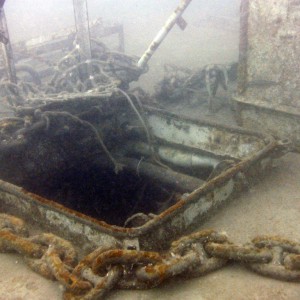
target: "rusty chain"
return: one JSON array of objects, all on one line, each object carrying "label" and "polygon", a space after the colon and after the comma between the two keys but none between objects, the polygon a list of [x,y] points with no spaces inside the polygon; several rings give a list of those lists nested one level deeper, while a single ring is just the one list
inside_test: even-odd
[{"label": "rusty chain", "polygon": [[69,300],[86,299],[84,300],[102,299],[107,292],[113,288],[122,289],[142,289],[151,288],[159,285],[167,279],[175,276],[196,277],[218,269],[226,265],[228,261],[240,262],[248,268],[260,274],[277,279],[289,281],[300,281],[300,244],[277,236],[258,236],[249,243],[242,245],[233,244],[224,233],[219,233],[211,229],[203,230],[183,237],[172,243],[169,250],[163,253],[155,252],[123,249],[120,242],[113,246],[101,246],[86,256],[78,264],[76,251],[71,243],[51,233],[44,233],[30,237],[27,229],[23,220],[7,214],[0,214],[0,252],[17,252],[23,255],[28,266],[38,273],[47,278],[59,281],[65,288],[64,299]]}]

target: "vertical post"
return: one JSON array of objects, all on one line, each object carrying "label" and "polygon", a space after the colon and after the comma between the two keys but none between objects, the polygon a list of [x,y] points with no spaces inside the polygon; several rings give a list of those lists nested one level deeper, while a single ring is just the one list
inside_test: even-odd
[{"label": "vertical post", "polygon": [[73,0],[74,13],[75,21],[77,36],[77,42],[80,48],[81,52],[83,56],[81,59],[91,59],[91,49],[90,38],[89,21],[87,4],[87,0]]},{"label": "vertical post", "polygon": [[247,64],[248,50],[248,33],[249,11],[249,0],[242,0],[240,6],[240,26],[239,49],[239,55],[238,76],[238,80],[237,91],[239,95],[242,95],[246,90],[247,83],[248,77],[248,68]]},{"label": "vertical post", "polygon": [[17,79],[15,66],[13,57],[13,53],[9,37],[8,29],[5,14],[3,7],[0,7],[0,33],[2,37],[1,42],[1,44],[3,56],[5,67],[7,74],[9,80],[13,83],[17,83]]},{"label": "vertical post", "polygon": [[118,29],[119,45],[118,50],[123,53],[125,52],[125,46],[124,31],[123,25],[119,25],[118,28]]}]

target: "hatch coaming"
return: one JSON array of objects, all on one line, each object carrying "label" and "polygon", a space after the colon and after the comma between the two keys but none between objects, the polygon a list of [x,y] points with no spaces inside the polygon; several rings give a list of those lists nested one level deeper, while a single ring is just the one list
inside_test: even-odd
[{"label": "hatch coaming", "polygon": [[[272,163],[272,157],[279,145],[271,137],[237,128],[213,124],[208,122],[197,122],[192,119],[176,116],[160,110],[150,109],[144,113],[153,137],[157,139],[155,146],[163,141],[176,153],[181,138],[185,138],[179,151],[184,151],[185,155],[194,155],[196,149],[198,157],[209,158],[213,161],[217,162],[213,167],[223,160],[227,161],[232,158],[231,163],[211,176],[201,179],[201,183],[191,191],[181,191],[179,197],[162,211],[145,211],[145,215],[150,216],[146,222],[135,227],[124,227],[86,214],[45,198],[41,194],[37,195],[33,192],[29,192],[25,189],[4,181],[0,181],[1,207],[2,212],[12,213],[29,220],[49,230],[54,231],[65,237],[85,245],[89,249],[95,247],[101,243],[109,243],[116,240],[138,239],[142,248],[153,249],[163,246],[172,239],[185,233],[204,220],[213,210],[233,197],[242,190],[245,184],[258,174],[262,173]],[[207,139],[208,131],[212,139],[215,133],[231,137],[239,137],[239,141],[254,142],[251,153],[245,152],[243,147],[239,146],[240,153],[235,152],[236,158],[227,154],[229,145],[225,144],[223,149],[217,142],[218,147],[208,147]],[[115,145],[113,154],[126,155],[122,149],[126,148],[126,141],[132,143],[145,143],[145,137],[139,138],[134,134],[134,138],[122,140],[118,146]],[[137,179],[144,175],[137,169],[135,175]],[[157,129],[167,126],[168,130],[161,132]],[[135,159],[141,159],[141,154],[135,153]],[[207,135],[194,134],[204,131]],[[114,178],[116,179],[120,176],[116,174]],[[186,138],[181,132],[185,132]],[[123,208],[119,206],[121,213]],[[187,126],[192,129],[186,130]],[[172,131],[171,140],[169,135]],[[181,174],[177,169],[176,173]],[[120,153],[115,149],[120,149]]]}]

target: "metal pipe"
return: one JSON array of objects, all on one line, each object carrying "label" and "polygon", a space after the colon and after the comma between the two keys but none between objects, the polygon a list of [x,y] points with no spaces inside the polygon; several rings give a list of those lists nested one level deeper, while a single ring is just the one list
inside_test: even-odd
[{"label": "metal pipe", "polygon": [[123,157],[119,158],[121,163],[126,167],[123,167],[129,171],[136,173],[138,176],[147,177],[153,181],[171,188],[176,191],[180,192],[189,193],[195,190],[201,186],[206,182],[196,177],[187,175],[168,169],[146,162],[132,158]]},{"label": "metal pipe", "polygon": [[[156,150],[159,157],[161,159],[165,162],[170,163],[178,167],[193,168],[214,168],[220,163],[220,159],[215,158],[207,156],[202,156],[189,151],[184,151],[177,149],[173,148],[169,146],[159,145],[161,146],[156,146]],[[125,153],[142,155],[145,156],[151,156],[151,150],[149,145],[145,143],[141,142],[136,142],[132,143],[128,142],[124,148]]]},{"label": "metal pipe", "polygon": [[190,3],[193,0],[181,0],[181,2],[175,10],[170,16],[163,27],[162,28],[158,33],[148,48],[145,52],[140,59],[137,64],[139,68],[144,69],[150,59],[159,46],[172,28],[176,23],[180,26],[180,28],[184,29],[185,25],[184,26],[185,23],[181,16],[184,11]]}]

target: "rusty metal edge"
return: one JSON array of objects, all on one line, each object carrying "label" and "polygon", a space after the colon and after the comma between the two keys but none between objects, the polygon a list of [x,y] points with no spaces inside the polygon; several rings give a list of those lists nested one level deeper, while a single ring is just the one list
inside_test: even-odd
[{"label": "rusty metal edge", "polygon": [[255,101],[257,102],[250,101],[246,101],[245,97],[233,96],[232,99],[234,103],[239,105],[240,106],[244,106],[253,107],[266,111],[273,114],[274,116],[274,113],[280,113],[288,115],[292,115],[296,117],[300,117],[300,111],[299,108],[293,107],[284,106],[280,105],[274,106],[269,105],[267,102],[261,102]]},{"label": "rusty metal edge", "polygon": [[262,133],[245,128],[244,128],[237,126],[228,125],[221,123],[216,122],[214,121],[199,119],[194,118],[181,115],[158,108],[149,106],[144,106],[145,110],[145,113],[154,113],[162,115],[166,117],[170,117],[174,120],[183,120],[197,125],[217,128],[222,129],[224,129],[230,132],[234,132],[242,134],[251,135],[268,142],[272,142],[273,138],[272,136],[267,134],[268,133]]},{"label": "rusty metal edge", "polygon": [[186,198],[181,200],[177,203],[169,208],[159,215],[155,217],[144,225],[140,227],[132,228],[125,228],[109,224],[103,221],[100,221],[73,210],[67,208],[62,205],[50,200],[29,192],[22,188],[1,180],[0,181],[0,189],[5,192],[28,201],[37,206],[42,206],[50,210],[55,211],[81,223],[85,224],[98,231],[107,234],[109,234],[116,238],[137,238],[147,234],[154,229],[162,225],[175,215],[179,214],[188,206],[198,201],[201,196],[206,194],[223,185],[228,180],[236,175],[240,172],[244,172],[259,160],[265,158],[273,152],[276,148],[277,144],[275,140],[271,138],[268,144],[260,151],[219,175],[194,191]]},{"label": "rusty metal edge", "polygon": [[215,188],[220,187],[229,180],[236,175],[241,172],[243,173],[249,169],[253,164],[257,163],[259,159],[267,158],[276,148],[278,144],[273,138],[268,145],[260,151],[246,159],[242,160],[241,162],[222,173],[209,181],[191,193],[188,197],[183,200],[180,200],[179,202],[167,209],[155,218],[143,226],[138,229],[142,229],[147,226],[157,227],[175,215],[180,213],[188,205],[197,201],[201,196],[206,194],[212,192]]}]

